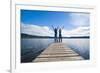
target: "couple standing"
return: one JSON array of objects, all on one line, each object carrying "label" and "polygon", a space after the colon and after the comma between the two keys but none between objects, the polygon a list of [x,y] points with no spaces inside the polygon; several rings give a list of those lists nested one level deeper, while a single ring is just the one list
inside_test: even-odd
[{"label": "couple standing", "polygon": [[[55,42],[62,42],[62,32],[63,26],[62,28],[54,27],[52,26],[54,32],[54,36]],[[59,32],[59,37],[57,37],[57,35]]]}]

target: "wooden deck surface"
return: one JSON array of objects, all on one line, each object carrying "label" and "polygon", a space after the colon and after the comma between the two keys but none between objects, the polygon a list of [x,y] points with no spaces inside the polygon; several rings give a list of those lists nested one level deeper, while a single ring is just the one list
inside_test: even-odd
[{"label": "wooden deck surface", "polygon": [[67,46],[66,47],[65,43],[52,43],[49,47],[44,50],[35,60],[32,61],[35,62],[44,62],[57,61],[73,61],[77,60],[81,60],[85,59],[82,57],[77,53]]}]

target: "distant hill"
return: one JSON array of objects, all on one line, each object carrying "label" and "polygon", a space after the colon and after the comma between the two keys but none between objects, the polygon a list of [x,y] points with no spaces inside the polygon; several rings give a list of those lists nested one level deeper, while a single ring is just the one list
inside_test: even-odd
[{"label": "distant hill", "polygon": [[32,35],[27,34],[23,33],[21,33],[21,38],[54,38],[49,36],[44,36]]},{"label": "distant hill", "polygon": [[74,37],[62,37],[65,38],[91,38],[88,36],[74,36],[76,37],[72,36]]},{"label": "distant hill", "polygon": [[[21,38],[55,38],[51,36],[44,36],[32,35],[27,34],[23,33],[21,33]],[[76,37],[61,37],[64,38],[91,38],[88,36],[78,36]]]}]

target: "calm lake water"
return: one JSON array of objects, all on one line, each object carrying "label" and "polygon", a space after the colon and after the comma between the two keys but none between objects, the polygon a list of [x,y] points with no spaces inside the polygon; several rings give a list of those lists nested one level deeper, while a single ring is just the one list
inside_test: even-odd
[{"label": "calm lake water", "polygon": [[[54,39],[46,39],[48,38],[45,39],[41,38],[43,39],[39,38],[25,38],[21,39],[21,62],[23,63],[28,62],[32,62],[32,60],[33,60],[43,51],[52,43],[54,42]],[[89,46],[90,48],[89,38],[73,38],[69,39],[63,39],[63,42],[67,44],[65,45],[68,46],[73,49],[73,50],[79,54],[85,59],[87,59],[85,60],[89,59],[89,49],[90,51]]]}]

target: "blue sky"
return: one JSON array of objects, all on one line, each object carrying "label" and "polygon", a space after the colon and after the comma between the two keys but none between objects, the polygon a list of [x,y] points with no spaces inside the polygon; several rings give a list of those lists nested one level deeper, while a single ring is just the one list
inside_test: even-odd
[{"label": "blue sky", "polygon": [[[24,32],[31,31],[33,31],[34,33],[35,29],[35,28],[37,28],[36,31],[38,28],[36,27],[39,27],[39,31],[40,30],[44,30],[44,29],[40,29],[41,28],[42,28],[42,27],[46,29],[46,31],[48,30],[52,33],[53,33],[52,30],[51,26],[53,25],[54,27],[58,27],[56,26],[60,27],[64,26],[64,32],[63,30],[64,34],[63,32],[64,36],[66,32],[66,36],[69,31],[70,33],[70,34],[75,31],[78,33],[80,32],[81,35],[82,32],[81,31],[85,30],[85,34],[87,29],[88,30],[89,28],[89,21],[90,23],[89,16],[90,16],[89,13],[85,13],[69,12],[62,12],[58,11],[60,12],[52,11],[47,11],[31,10],[21,10],[21,26],[22,24],[25,28],[20,29]],[[29,27],[33,27],[30,29],[29,28]],[[86,32],[88,33],[90,31]],[[33,30],[32,28],[33,28],[34,28]],[[37,33],[39,33],[38,31]]]}]

